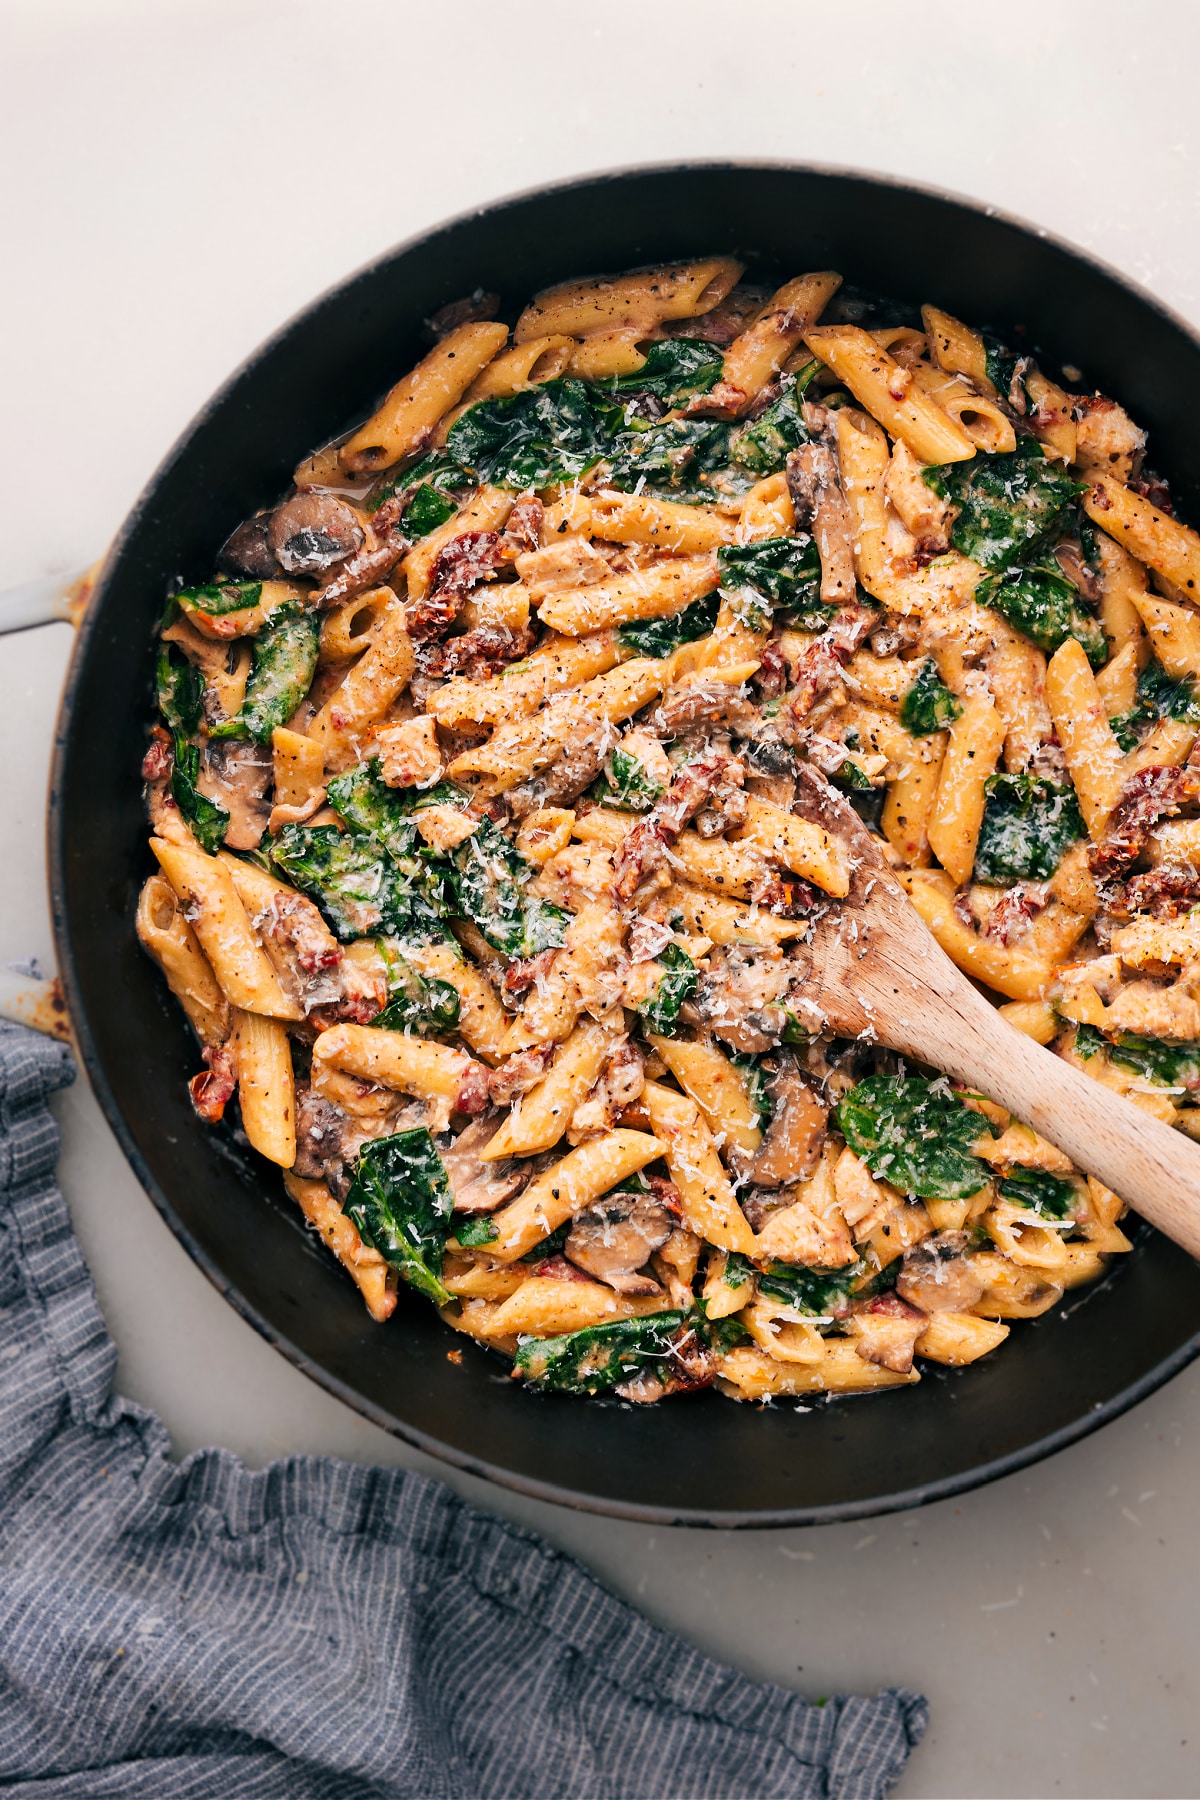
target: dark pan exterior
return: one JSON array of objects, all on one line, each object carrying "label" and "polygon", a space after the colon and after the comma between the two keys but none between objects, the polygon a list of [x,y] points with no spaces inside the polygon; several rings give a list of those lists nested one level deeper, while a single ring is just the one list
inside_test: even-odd
[{"label": "dark pan exterior", "polygon": [[1023,226],[952,199],[863,176],[777,165],[691,166],[633,171],[539,191],[462,219],[389,254],[313,304],[254,356],[195,420],[146,490],[111,552],[79,642],[62,709],[51,799],[52,881],[59,959],[80,1044],[102,1106],[149,1195],[200,1266],[243,1315],[300,1368],[376,1422],[455,1465],[541,1497],[634,1519],[716,1525],[804,1523],[863,1516],[948,1495],[1063,1447],[1129,1406],[1186,1364],[1200,1348],[1200,1267],[1148,1230],[1109,1279],[1042,1320],[1017,1326],[999,1354],[968,1370],[927,1375],[919,1387],[822,1406],[753,1408],[705,1394],[644,1409],[539,1396],[510,1381],[501,1362],[447,1330],[426,1303],[406,1295],[388,1327],[371,1324],[351,1283],[308,1235],[274,1171],[194,1119],[184,1085],[198,1065],[188,1030],[132,932],[136,893],[149,868],[138,772],[150,699],[152,629],[171,578],[207,579],[215,547],[246,513],[278,495],[299,457],[352,421],[424,350],[419,324],[434,308],[480,285],[500,291],[509,318],[529,293],[557,279],[670,257],[737,251],[763,276],[833,266],[852,283],[1010,329],[1027,324],[1051,367],[1065,358],[1126,403],[1152,432],[1152,455],[1193,517],[1200,516],[1200,347],[1181,324],[1106,270]]}]

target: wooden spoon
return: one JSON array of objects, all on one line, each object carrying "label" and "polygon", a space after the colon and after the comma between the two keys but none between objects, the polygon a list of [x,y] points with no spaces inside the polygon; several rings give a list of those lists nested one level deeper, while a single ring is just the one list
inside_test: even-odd
[{"label": "wooden spoon", "polygon": [[805,948],[813,961],[801,1004],[814,1024],[840,1036],[864,1038],[937,1068],[995,1100],[1065,1152],[1077,1168],[1092,1174],[1193,1255],[1200,1256],[1200,1147],[1059,1058],[1007,1023],[942,951],[851,806],[815,770],[801,766],[794,810],[822,826],[847,852],[853,870],[850,894],[818,919]]}]

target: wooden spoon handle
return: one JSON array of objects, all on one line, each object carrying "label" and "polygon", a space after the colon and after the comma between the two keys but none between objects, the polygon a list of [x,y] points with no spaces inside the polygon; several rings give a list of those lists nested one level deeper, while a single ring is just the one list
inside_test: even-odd
[{"label": "wooden spoon handle", "polygon": [[1192,1255],[1200,1258],[1200,1146],[1088,1077],[1007,1024],[966,982],[952,995],[931,997],[919,1020],[909,1024],[907,1049],[995,1100],[1064,1151],[1078,1168],[1095,1176]]}]

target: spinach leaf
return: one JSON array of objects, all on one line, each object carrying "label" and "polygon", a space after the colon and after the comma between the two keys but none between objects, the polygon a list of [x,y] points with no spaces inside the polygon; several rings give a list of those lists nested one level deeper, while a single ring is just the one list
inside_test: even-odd
[{"label": "spinach leaf", "polygon": [[723,1279],[727,1286],[736,1290],[744,1286],[758,1273],[747,1257],[737,1252],[729,1252],[726,1257]]},{"label": "spinach leaf", "polygon": [[462,915],[473,921],[489,944],[509,957],[527,958],[564,944],[569,915],[548,903],[526,896],[524,889],[534,871],[512,841],[489,820],[483,820],[477,830],[450,854],[449,882]]},{"label": "spinach leaf", "polygon": [[772,1262],[758,1276],[759,1293],[780,1301],[800,1314],[816,1319],[831,1320],[852,1298],[866,1290],[872,1283],[872,1271],[864,1260],[860,1260],[836,1271]]},{"label": "spinach leaf", "polygon": [[1101,667],[1108,657],[1107,641],[1098,620],[1079,604],[1078,590],[1056,567],[1042,566],[1012,569],[981,579],[977,585],[974,599],[999,613],[1050,656],[1070,637],[1080,641],[1093,667]]},{"label": "spinach leaf", "polygon": [[320,623],[316,612],[288,602],[274,611],[261,633],[253,641],[253,663],[239,714],[212,728],[210,735],[215,738],[249,738],[259,743],[268,743],[275,729],[285,724],[306,696],[315,674],[319,651]]},{"label": "spinach leaf", "polygon": [[1119,1033],[1111,1040],[1094,1027],[1082,1024],[1077,1027],[1075,1048],[1080,1056],[1089,1059],[1102,1049],[1107,1049],[1113,1063],[1131,1070],[1159,1085],[1184,1090],[1200,1089],[1200,1043],[1158,1039],[1130,1033]]},{"label": "spinach leaf", "polygon": [[603,774],[592,787],[590,794],[598,803],[624,810],[643,812],[649,810],[664,790],[662,784],[650,777],[640,759],[617,748],[606,762]]},{"label": "spinach leaf", "polygon": [[1130,712],[1109,721],[1122,749],[1128,751],[1136,747],[1142,726],[1153,725],[1165,717],[1200,725],[1200,703],[1194,679],[1186,675],[1179,678],[1170,677],[1157,658],[1152,657],[1139,676],[1136,704]]},{"label": "spinach leaf", "polygon": [[665,1312],[588,1328],[548,1339],[521,1338],[514,1360],[514,1372],[544,1389],[584,1395],[610,1390],[649,1366],[665,1365],[685,1316],[679,1310]]},{"label": "spinach leaf", "polygon": [[739,614],[751,630],[768,629],[774,606],[787,611],[795,628],[820,632],[827,628],[838,608],[819,601],[821,571],[819,555],[814,539],[804,536],[764,539],[750,544],[722,546],[718,553],[718,569],[721,594],[743,597],[747,605],[746,614]]},{"label": "spinach leaf", "polygon": [[695,992],[698,985],[698,974],[695,963],[680,946],[672,942],[667,944],[655,959],[664,971],[651,995],[638,1009],[644,1030],[653,1035],[671,1037],[677,1028],[679,1013],[684,1002]]},{"label": "spinach leaf", "polygon": [[509,396],[482,400],[467,410],[448,432],[446,448],[451,456],[478,478],[509,489],[542,488],[578,477],[600,460],[607,448],[606,433],[587,386],[576,379],[552,381]]},{"label": "spinach leaf", "polygon": [[607,451],[612,485],[624,490],[642,484],[671,490],[674,498],[711,499],[703,484],[702,476],[724,465],[727,459],[729,427],[719,421],[671,417],[655,422],[632,420],[613,439]]},{"label": "spinach leaf", "polygon": [[605,385],[614,394],[644,393],[653,395],[668,407],[680,406],[689,396],[710,390],[721,377],[724,357],[719,348],[702,339],[685,338],[659,340],[651,345],[642,368]]},{"label": "spinach leaf", "polygon": [[220,582],[179,590],[173,597],[175,603],[215,616],[219,616],[252,607],[260,603],[262,582]]},{"label": "spinach leaf", "polygon": [[1004,569],[1045,540],[1054,530],[1064,509],[1070,505],[1082,488],[1058,463],[1049,459],[1035,439],[1025,437],[1012,452],[992,455],[980,454],[967,461],[925,468],[925,482],[958,510],[949,534],[954,547],[989,569]]},{"label": "spinach leaf", "polygon": [[815,359],[797,374],[784,376],[778,397],[754,420],[736,428],[730,436],[729,452],[732,462],[758,477],[765,477],[782,469],[790,452],[808,440],[809,435],[801,414],[801,402],[806,388],[822,365]]},{"label": "spinach leaf", "polygon": [[941,683],[935,660],[930,656],[922,662],[912,685],[904,695],[899,714],[901,724],[915,737],[924,737],[947,727],[961,715],[962,707],[951,691]]},{"label": "spinach leaf", "polygon": [[448,1176],[428,1130],[422,1127],[371,1141],[360,1152],[343,1212],[352,1220],[364,1242],[378,1251],[403,1279],[442,1307],[452,1299],[441,1280],[443,1253],[454,1203]]},{"label": "spinach leaf", "polygon": [[[375,840],[361,832],[344,832],[335,826],[286,825],[277,835],[270,852],[273,863],[288,880],[318,902],[338,937],[346,941],[381,930],[404,939],[426,941],[443,937],[442,910],[424,884],[412,880]],[[427,880],[432,871],[421,871]]]},{"label": "spinach leaf", "polygon": [[458,1026],[460,1012],[460,999],[457,991],[450,983],[435,977],[426,977],[400,955],[381,944],[380,949],[387,967],[389,997],[387,1005],[370,1023],[374,1027],[420,1035],[451,1032]]},{"label": "spinach leaf", "polygon": [[985,811],[977,843],[974,879],[990,885],[1005,885],[1025,879],[1046,880],[1054,874],[1070,846],[1086,834],[1074,788],[1025,773],[992,775],[986,785]]},{"label": "spinach leaf", "polygon": [[210,855],[216,854],[224,839],[229,823],[229,814],[226,808],[202,794],[197,787],[199,772],[199,747],[174,733],[174,761],[170,784],[172,795],[182,814],[202,848]]},{"label": "spinach leaf", "polygon": [[204,682],[200,671],[175,651],[171,644],[160,646],[156,669],[156,682],[158,707],[166,723],[173,732],[185,735],[195,730],[201,715]]},{"label": "spinach leaf", "polygon": [[715,627],[719,606],[719,594],[715,592],[710,596],[694,601],[675,615],[622,625],[617,632],[621,642],[641,656],[662,658],[683,643],[692,642],[710,633]]},{"label": "spinach leaf", "polygon": [[393,494],[409,487],[416,489],[402,515],[402,523],[408,536],[414,538],[424,536],[453,516],[458,502],[450,496],[456,491],[474,486],[470,475],[455,459],[440,451],[433,451],[398,469],[391,470],[374,485],[364,503],[366,511],[373,513]]},{"label": "spinach leaf", "polygon": [[476,1215],[467,1217],[454,1225],[453,1234],[461,1246],[465,1248],[484,1246],[499,1237],[498,1228],[488,1215]]},{"label": "spinach leaf", "polygon": [[378,757],[372,759],[331,780],[326,791],[329,803],[351,829],[364,833],[376,840],[401,865],[415,873],[421,840],[410,816],[414,808],[382,779]]},{"label": "spinach leaf", "polygon": [[973,1146],[990,1131],[985,1119],[955,1098],[943,1077],[933,1082],[921,1078],[878,1075],[861,1081],[843,1097],[836,1108],[838,1123],[850,1147],[865,1161],[869,1169],[904,1193],[925,1198],[957,1199],[974,1195],[990,1180],[991,1170],[973,1154]]},{"label": "spinach leaf", "polygon": [[1001,1197],[1046,1219],[1060,1221],[1072,1218],[1076,1198],[1074,1186],[1070,1181],[1045,1171],[1014,1168],[998,1182]]},{"label": "spinach leaf", "polygon": [[992,382],[1001,401],[1009,403],[1012,383],[1018,361],[1018,355],[989,334],[984,334],[987,378]]}]

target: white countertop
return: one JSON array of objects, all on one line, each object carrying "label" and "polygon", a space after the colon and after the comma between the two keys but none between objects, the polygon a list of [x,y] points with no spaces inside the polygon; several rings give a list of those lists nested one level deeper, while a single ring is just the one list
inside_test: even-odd
[{"label": "white countertop", "polygon": [[[712,0],[610,0],[601,14],[524,0],[437,8],[374,0],[339,9],[313,0],[7,0],[0,236],[10,259],[0,298],[4,529],[0,585],[87,563],[102,549],[167,446],[223,376],[281,320],[369,256],[439,218],[539,181],[632,162],[737,155],[844,163],[951,187],[1024,215],[1102,255],[1200,322],[1200,250],[1195,235],[1200,123],[1194,104],[1200,10],[1179,0],[1137,10],[1118,0],[1012,0],[1003,8],[768,0],[740,9]],[[62,1099],[64,1185],[120,1352],[121,1388],[162,1413],[179,1452],[220,1441],[256,1464],[295,1450],[418,1466],[575,1553],[614,1588],[716,1656],[811,1695],[905,1683],[929,1693],[934,1723],[897,1791],[903,1796],[1193,1796],[1200,1792],[1196,1679],[1200,1633],[1193,1497],[1200,1474],[1200,1367],[1097,1436],[1026,1473],[914,1515],[808,1531],[720,1534],[649,1528],[558,1510],[438,1467],[363,1421],[286,1365],[206,1284],[141,1193],[83,1082]],[[34,952],[53,965],[41,839],[52,720],[71,635],[59,624],[0,641],[0,836],[9,872],[0,924],[0,961]]]}]

